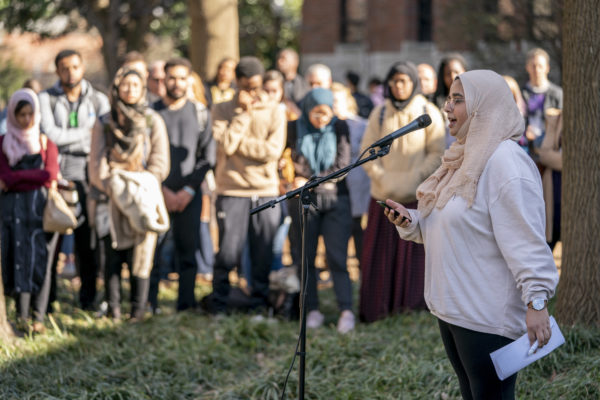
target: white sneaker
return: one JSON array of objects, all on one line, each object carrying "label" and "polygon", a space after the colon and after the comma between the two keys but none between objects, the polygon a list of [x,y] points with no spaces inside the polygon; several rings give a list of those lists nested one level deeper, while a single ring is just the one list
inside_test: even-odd
[{"label": "white sneaker", "polygon": [[349,310],[344,310],[341,314],[338,321],[337,327],[337,331],[342,334],[344,334],[354,330],[355,326],[355,318],[353,313]]},{"label": "white sneaker", "polygon": [[314,311],[310,311],[307,315],[306,322],[306,327],[310,329],[314,329],[318,328],[323,325],[324,319],[324,315],[317,310],[312,310]]}]

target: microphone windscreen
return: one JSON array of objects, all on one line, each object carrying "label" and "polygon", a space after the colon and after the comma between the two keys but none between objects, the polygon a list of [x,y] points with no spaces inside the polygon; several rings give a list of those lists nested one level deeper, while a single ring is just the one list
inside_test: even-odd
[{"label": "microphone windscreen", "polygon": [[429,115],[427,114],[423,114],[418,118],[419,122],[419,126],[422,128],[429,126],[432,122],[432,121]]}]

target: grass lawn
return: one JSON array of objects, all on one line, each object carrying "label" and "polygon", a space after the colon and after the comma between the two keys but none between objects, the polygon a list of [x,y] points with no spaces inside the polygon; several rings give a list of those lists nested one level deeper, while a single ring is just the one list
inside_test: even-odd
[{"label": "grass lawn", "polygon": [[[244,315],[213,318],[190,312],[173,313],[175,288],[162,288],[160,295],[164,313],[139,324],[115,323],[107,319],[95,320],[91,314],[72,308],[74,293],[68,281],[62,281],[61,310],[55,313],[46,335],[20,339],[13,345],[0,344],[0,399],[279,399],[297,340],[299,323],[266,319],[258,322]],[[326,316],[326,327],[308,333],[305,396],[309,399],[460,399],[457,380],[446,357],[437,329],[437,322],[427,311],[401,315],[368,325],[359,324],[354,332],[344,336],[335,331],[337,315],[332,288],[320,291],[322,308]],[[517,382],[518,399],[600,399],[600,330],[562,327],[567,343],[550,355],[522,371]],[[298,380],[297,361],[289,380],[285,399],[297,398]],[[211,289],[205,284],[197,288],[199,297]],[[14,306],[9,304],[10,317],[14,319]]]}]

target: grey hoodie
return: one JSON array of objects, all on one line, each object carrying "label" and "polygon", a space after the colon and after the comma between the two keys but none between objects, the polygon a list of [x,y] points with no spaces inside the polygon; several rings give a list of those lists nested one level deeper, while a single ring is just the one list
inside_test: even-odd
[{"label": "grey hoodie", "polygon": [[[109,112],[110,108],[108,98],[102,93],[94,89],[88,81],[81,80],[82,91],[78,102],[70,104],[58,80],[55,85],[39,94],[41,117],[41,130],[58,146],[60,157],[59,161],[61,174],[65,179],[82,181],[86,180],[86,169],[87,157],[90,151],[91,133],[97,117]],[[71,127],[69,123],[69,115],[71,111],[77,111],[77,127]]]}]

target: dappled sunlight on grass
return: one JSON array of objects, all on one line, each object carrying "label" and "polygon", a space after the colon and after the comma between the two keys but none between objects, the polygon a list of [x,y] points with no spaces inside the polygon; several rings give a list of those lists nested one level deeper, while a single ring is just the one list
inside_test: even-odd
[{"label": "dappled sunlight on grass", "polygon": [[[115,322],[107,318],[95,319],[93,314],[74,308],[74,291],[68,287],[62,288],[60,301],[46,334],[18,340],[14,344],[0,349],[0,399],[38,398],[73,399],[279,399],[298,337],[298,322],[236,314],[214,318],[194,311],[176,313],[177,281],[161,284],[159,299],[163,313],[139,323]],[[338,313],[333,289],[320,290],[320,309],[325,315],[324,327],[307,333],[306,384],[306,399],[459,399],[458,382],[447,359],[438,331],[436,319],[427,312],[414,312],[396,316],[370,324],[359,324],[351,334],[339,335],[335,329]],[[519,398],[559,398],[595,399],[600,397],[600,332],[596,330],[562,327],[567,343],[547,357],[533,364],[519,375],[517,389]],[[285,391],[287,400],[298,396],[298,359]],[[210,292],[210,283],[198,281],[196,292],[197,299]],[[354,291],[356,305],[359,285],[355,282]],[[128,286],[124,284],[123,298],[127,299]],[[14,306],[8,311],[14,316]],[[125,300],[124,311],[129,307]]]}]

